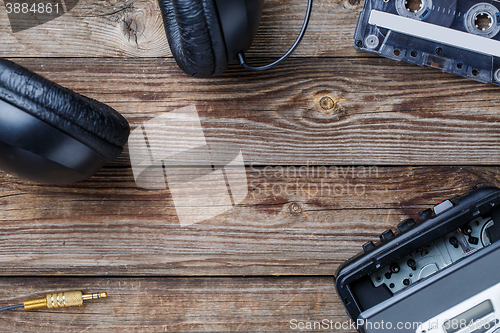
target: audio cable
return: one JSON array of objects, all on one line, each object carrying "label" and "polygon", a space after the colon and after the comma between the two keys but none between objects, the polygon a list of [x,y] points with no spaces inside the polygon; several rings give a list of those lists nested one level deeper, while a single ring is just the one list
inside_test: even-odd
[{"label": "audio cable", "polygon": [[48,294],[43,298],[39,298],[26,300],[22,304],[4,307],[0,308],[0,312],[14,309],[23,308],[27,310],[46,307],[49,308],[58,308],[74,306],[81,306],[84,301],[96,299],[103,298],[107,297],[107,293],[103,292],[99,293],[83,294],[82,291],[67,291],[65,292],[54,293]]},{"label": "audio cable", "polygon": [[259,71],[267,70],[272,68],[278,65],[288,58],[296,49],[299,45],[304,36],[308,26],[312,12],[313,0],[308,0],[308,5],[305,19],[300,33],[297,39],[291,48],[279,59],[270,64],[264,66],[256,67],[248,65],[245,55],[244,50],[237,54],[237,56],[240,66],[248,70]]}]

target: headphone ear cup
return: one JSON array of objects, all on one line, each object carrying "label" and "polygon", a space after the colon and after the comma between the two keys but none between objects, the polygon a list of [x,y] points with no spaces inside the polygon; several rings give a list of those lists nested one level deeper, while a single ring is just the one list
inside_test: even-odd
[{"label": "headphone ear cup", "polygon": [[[130,128],[126,120],[112,108],[95,100],[82,96],[20,66],[4,59],[0,59],[0,161],[4,168],[10,171],[23,170],[22,174],[26,177],[40,182],[55,183],[66,183],[87,179],[105,163],[114,160],[121,152],[129,136]],[[38,174],[39,166],[25,165],[31,163],[41,163],[42,159],[47,161],[43,175]],[[58,172],[66,175],[59,178],[53,168],[60,168]]]},{"label": "headphone ear cup", "polygon": [[165,28],[171,51],[179,67],[186,73],[194,77],[211,77],[219,75],[227,69],[228,65],[228,56],[221,26],[220,25],[217,9],[213,0],[159,0],[159,4],[162,14]]}]

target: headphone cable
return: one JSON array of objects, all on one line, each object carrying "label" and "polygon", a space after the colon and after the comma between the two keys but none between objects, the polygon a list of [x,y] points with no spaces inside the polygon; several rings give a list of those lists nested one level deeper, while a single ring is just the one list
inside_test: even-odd
[{"label": "headphone cable", "polygon": [[278,65],[289,57],[296,49],[299,45],[306,32],[310,19],[312,11],[313,0],[309,0],[305,20],[302,29],[297,39],[293,45],[288,51],[288,52],[279,59],[272,63],[264,66],[255,67],[248,65],[245,55],[243,50],[237,54],[238,60],[240,65],[246,69],[256,71],[261,71],[270,69]]},{"label": "headphone cable", "polygon": [[17,305],[9,306],[1,308],[0,307],[0,312],[4,311],[9,310],[20,308],[24,308],[24,304],[21,304]]}]

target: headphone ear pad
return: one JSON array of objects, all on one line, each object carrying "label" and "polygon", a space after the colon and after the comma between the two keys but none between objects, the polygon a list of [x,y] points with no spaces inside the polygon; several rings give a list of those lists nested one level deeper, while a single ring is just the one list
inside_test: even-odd
[{"label": "headphone ear pad", "polygon": [[114,160],[121,152],[128,138],[130,130],[128,123],[120,114],[110,107],[97,101],[80,95],[18,65],[4,59],[0,59],[0,164],[3,168],[39,182],[50,183],[68,183],[86,179],[94,173],[105,163]]},{"label": "headphone ear pad", "polygon": [[186,73],[194,77],[211,77],[219,75],[227,69],[228,63],[228,57],[222,30],[220,25],[218,12],[213,0],[159,0],[159,4],[162,14],[165,28],[171,51],[179,67]]}]

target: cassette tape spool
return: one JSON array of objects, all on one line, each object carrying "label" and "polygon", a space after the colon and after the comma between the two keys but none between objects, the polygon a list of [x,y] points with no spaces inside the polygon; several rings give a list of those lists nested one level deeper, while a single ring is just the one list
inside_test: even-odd
[{"label": "cassette tape spool", "polygon": [[500,2],[493,1],[487,2],[464,0],[366,0],[359,18],[354,38],[356,47],[392,59],[418,65],[434,67],[446,72],[466,77],[478,81],[500,85]]}]

